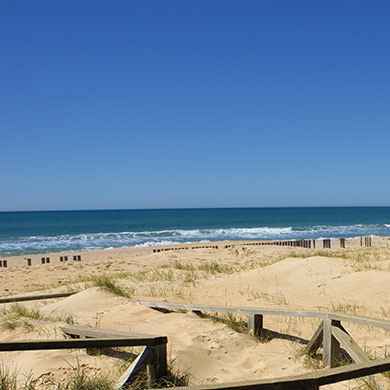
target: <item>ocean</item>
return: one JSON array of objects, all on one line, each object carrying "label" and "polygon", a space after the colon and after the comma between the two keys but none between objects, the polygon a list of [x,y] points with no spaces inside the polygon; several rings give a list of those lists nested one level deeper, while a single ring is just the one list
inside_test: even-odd
[{"label": "ocean", "polygon": [[260,240],[314,238],[352,237],[369,235],[390,236],[390,207],[315,207],[297,208],[233,208],[114,210],[11,212],[0,212],[0,256],[48,252],[133,247],[142,247],[190,242],[204,242],[224,240]]}]

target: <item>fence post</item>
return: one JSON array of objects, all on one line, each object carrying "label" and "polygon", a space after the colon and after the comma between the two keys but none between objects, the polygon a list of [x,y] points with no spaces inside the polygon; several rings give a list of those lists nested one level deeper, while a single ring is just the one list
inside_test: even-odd
[{"label": "fence post", "polygon": [[263,315],[257,314],[249,314],[248,317],[248,331],[253,335],[261,339],[264,335],[263,322]]},{"label": "fence post", "polygon": [[332,326],[340,326],[340,321],[332,320],[328,319],[324,319],[323,326],[323,362],[325,367],[329,367],[331,368],[337,366],[339,362],[340,358],[340,344],[332,334]]},{"label": "fence post", "polygon": [[148,379],[151,383],[153,380],[161,378],[167,375],[167,345],[165,344],[154,346],[149,348],[152,350],[152,356],[150,364],[148,366]]}]

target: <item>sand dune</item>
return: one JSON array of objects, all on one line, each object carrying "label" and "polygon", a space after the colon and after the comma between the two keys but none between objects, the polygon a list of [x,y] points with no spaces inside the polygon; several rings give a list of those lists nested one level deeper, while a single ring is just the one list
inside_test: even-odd
[{"label": "sand dune", "polygon": [[[25,303],[26,308],[39,308],[40,319],[17,318],[15,329],[11,330],[3,326],[0,336],[0,340],[37,339],[62,337],[59,327],[71,318],[79,325],[168,336],[169,353],[177,368],[190,373],[190,383],[211,383],[291,375],[309,371],[313,368],[304,364],[304,358],[299,356],[302,344],[286,339],[285,335],[293,335],[304,341],[310,339],[320,321],[312,319],[265,317],[263,326],[275,332],[272,340],[266,343],[259,343],[252,336],[234,331],[226,325],[191,313],[162,313],[134,303],[131,299],[115,295],[95,286],[88,278],[93,275],[111,275],[116,278],[116,283],[132,293],[134,298],[151,300],[282,308],[314,310],[334,308],[356,314],[386,318],[390,308],[390,295],[386,292],[390,279],[390,254],[386,245],[355,250],[340,257],[332,251],[328,257],[313,251],[279,247],[234,248],[213,250],[206,249],[154,254],[149,250],[123,250],[84,253],[82,263],[38,265],[28,268],[16,265],[0,272],[2,290],[7,294],[34,293],[34,286],[46,286],[45,291],[57,291],[78,288],[80,292],[67,298]],[[102,356],[89,356],[83,351],[32,351],[0,353],[2,361],[12,362],[23,373],[38,376],[41,387],[49,389],[53,381],[66,380],[72,367],[79,361],[91,372],[100,371],[114,374],[122,363],[117,358]],[[348,324],[348,329],[356,340],[378,356],[383,356],[390,343],[390,337],[382,330]],[[2,316],[3,324],[12,317],[10,304],[6,304]],[[366,260],[357,262],[355,258],[356,251],[362,252]],[[208,265],[215,263],[225,266],[217,271]],[[31,323],[32,328],[27,330],[25,322]],[[330,388],[344,388],[341,383]]]}]

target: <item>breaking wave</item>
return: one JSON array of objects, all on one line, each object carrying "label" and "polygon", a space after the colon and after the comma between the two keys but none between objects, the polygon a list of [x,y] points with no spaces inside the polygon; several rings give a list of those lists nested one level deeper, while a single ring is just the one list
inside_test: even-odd
[{"label": "breaking wave", "polygon": [[199,229],[187,230],[179,229],[155,231],[92,233],[49,236],[28,236],[11,239],[0,240],[0,254],[16,254],[82,250],[91,250],[130,247],[145,247],[163,245],[169,245],[188,242],[201,242],[231,240],[260,240],[314,238],[352,237],[368,235],[390,236],[390,224],[368,225],[359,224],[346,226],[276,227],[253,227],[245,228],[237,227],[209,229]]}]

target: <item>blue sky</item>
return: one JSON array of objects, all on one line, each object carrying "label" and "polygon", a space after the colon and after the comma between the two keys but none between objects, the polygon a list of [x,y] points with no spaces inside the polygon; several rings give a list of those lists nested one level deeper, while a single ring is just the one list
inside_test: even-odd
[{"label": "blue sky", "polygon": [[383,1],[168,1],[0,1],[0,143],[1,153],[0,180],[0,210],[261,206],[322,206],[389,205],[390,89],[390,3]]}]

